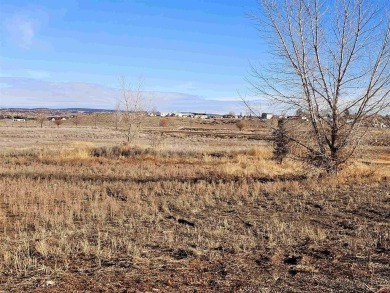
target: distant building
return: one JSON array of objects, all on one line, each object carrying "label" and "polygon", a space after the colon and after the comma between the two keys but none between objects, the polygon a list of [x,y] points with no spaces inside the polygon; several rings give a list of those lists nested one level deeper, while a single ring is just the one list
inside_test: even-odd
[{"label": "distant building", "polygon": [[27,119],[27,117],[19,116],[14,116],[12,120],[16,122],[25,122]]},{"label": "distant building", "polygon": [[272,119],[273,115],[272,113],[262,113],[261,118],[264,119]]},{"label": "distant building", "polygon": [[220,114],[207,114],[207,118],[210,119],[217,118],[221,118],[224,116]]},{"label": "distant building", "polygon": [[173,113],[169,112],[160,112],[160,116],[163,117],[171,117]]},{"label": "distant building", "polygon": [[194,118],[207,119],[208,117],[209,116],[205,113],[193,113],[194,117]]},{"label": "distant building", "polygon": [[223,115],[223,118],[230,119],[228,118],[232,119],[235,119],[236,117],[236,115],[230,114],[225,114],[227,115]]},{"label": "distant building", "polygon": [[378,128],[387,128],[386,124],[382,122],[376,121],[375,120],[372,124],[373,127]]},{"label": "distant building", "polygon": [[179,117],[192,118],[194,117],[194,113],[190,112],[180,112],[180,113],[181,116]]},{"label": "distant building", "polygon": [[67,120],[67,119],[66,117],[56,116],[50,116],[46,119],[50,121],[63,120]]},{"label": "distant building", "polygon": [[292,120],[305,120],[309,119],[305,116],[300,116],[295,115],[291,116],[287,116],[287,119]]}]

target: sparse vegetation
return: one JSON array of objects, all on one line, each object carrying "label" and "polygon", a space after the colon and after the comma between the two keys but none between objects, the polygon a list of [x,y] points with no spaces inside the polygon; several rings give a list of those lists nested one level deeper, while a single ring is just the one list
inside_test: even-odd
[{"label": "sparse vegetation", "polygon": [[[2,128],[4,140],[0,144],[9,145],[9,137],[41,137],[38,145],[2,148],[0,169],[0,287],[8,291],[31,291],[37,288],[42,291],[122,291],[127,288],[143,291],[187,291],[196,289],[200,292],[250,290],[288,291],[292,288],[303,292],[319,290],[326,291],[376,291],[389,285],[389,224],[388,220],[389,198],[388,186],[390,154],[388,146],[367,146],[366,156],[343,170],[337,177],[318,173],[300,162],[286,158],[281,164],[275,162],[271,143],[243,139],[231,124],[231,137],[219,138],[210,130],[210,137],[190,136],[178,136],[167,129],[164,145],[157,148],[148,146],[153,134],[145,131],[137,146],[121,143],[121,135],[111,130],[112,120],[107,119],[107,128],[94,129],[92,119],[89,128],[63,128],[43,131],[39,128]],[[80,138],[92,138],[89,142],[79,142]],[[59,143],[53,146],[52,137]]]}]

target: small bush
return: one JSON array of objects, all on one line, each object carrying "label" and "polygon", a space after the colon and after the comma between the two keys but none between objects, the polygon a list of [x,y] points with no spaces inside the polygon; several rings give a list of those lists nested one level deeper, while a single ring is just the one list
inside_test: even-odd
[{"label": "small bush", "polygon": [[63,120],[59,119],[55,119],[57,120],[54,120],[55,125],[58,127],[63,124]]},{"label": "small bush", "polygon": [[287,131],[285,127],[285,118],[284,120],[283,118],[278,120],[278,124],[277,128],[273,131],[274,145],[274,151],[273,149],[274,158],[280,165],[289,152],[288,148],[289,140],[287,135]]},{"label": "small bush", "polygon": [[245,128],[247,127],[247,122],[245,120],[241,120],[236,123],[236,127],[241,131]]},{"label": "small bush", "polygon": [[161,119],[159,122],[159,126],[162,127],[166,127],[170,124],[169,123],[168,119]]}]

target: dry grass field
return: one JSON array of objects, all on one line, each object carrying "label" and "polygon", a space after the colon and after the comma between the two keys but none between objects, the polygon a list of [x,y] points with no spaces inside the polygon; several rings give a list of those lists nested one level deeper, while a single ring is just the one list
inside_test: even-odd
[{"label": "dry grass field", "polygon": [[289,159],[279,165],[272,160],[272,149],[269,142],[256,139],[256,135],[267,137],[266,131],[256,133],[250,129],[240,132],[231,124],[213,126],[193,122],[183,126],[197,129],[187,130],[180,128],[180,121],[173,120],[168,127],[159,128],[157,119],[153,121],[134,144],[124,145],[122,134],[102,124],[95,128],[91,121],[76,128],[69,123],[58,128],[51,126],[2,124],[0,128],[0,291],[53,292],[376,292],[390,288],[390,133],[387,129],[376,133],[373,143],[364,147],[364,152],[337,177],[324,175],[297,161]]}]

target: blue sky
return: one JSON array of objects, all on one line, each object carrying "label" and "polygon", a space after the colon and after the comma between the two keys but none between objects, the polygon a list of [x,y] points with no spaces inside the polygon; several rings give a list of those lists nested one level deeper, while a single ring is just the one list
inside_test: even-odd
[{"label": "blue sky", "polygon": [[155,0],[101,1],[93,0],[71,1],[16,1],[2,0],[0,6],[0,107],[20,106],[83,107],[114,108],[120,76],[127,76],[128,80],[134,81],[142,77],[145,91],[155,93],[154,104],[162,110],[189,110],[222,112],[232,110],[240,111],[241,105],[238,101],[238,92],[246,94],[248,87],[245,77],[249,71],[249,63],[261,59],[263,49],[256,29],[247,14],[257,8],[256,0],[237,1],[233,0]]}]

